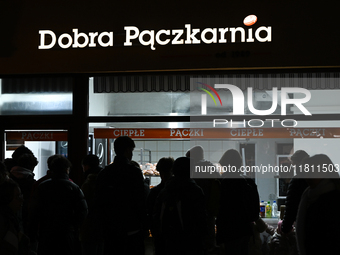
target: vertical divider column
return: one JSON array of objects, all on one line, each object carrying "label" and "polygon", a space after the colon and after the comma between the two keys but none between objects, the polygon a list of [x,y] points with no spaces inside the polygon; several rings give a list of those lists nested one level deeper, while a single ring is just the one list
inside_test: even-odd
[{"label": "vertical divider column", "polygon": [[69,126],[68,135],[68,151],[69,159],[72,163],[72,167],[70,177],[73,181],[79,185],[81,185],[84,180],[83,177],[83,171],[81,163],[82,159],[88,154],[88,147],[89,125],[88,121],[89,103],[89,79],[88,75],[75,75],[73,85],[73,107],[72,120]]}]

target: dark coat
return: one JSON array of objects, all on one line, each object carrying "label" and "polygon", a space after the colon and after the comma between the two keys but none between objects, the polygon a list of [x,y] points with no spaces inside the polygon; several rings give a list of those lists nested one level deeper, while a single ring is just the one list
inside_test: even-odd
[{"label": "dark coat", "polygon": [[[252,223],[258,219],[259,215],[259,197],[256,184],[252,179],[241,176],[237,178],[224,178],[221,182],[221,186],[220,209],[216,220],[217,232],[217,243],[223,243],[244,237],[252,235]],[[255,204],[255,210],[253,209],[254,205],[251,209],[250,206]],[[256,208],[257,204],[258,208]]]},{"label": "dark coat", "polygon": [[38,220],[40,224],[39,233],[60,231],[63,232],[77,231],[80,225],[88,214],[87,205],[83,193],[77,185],[69,180],[69,176],[66,174],[54,174],[52,178],[41,183],[38,188]]},{"label": "dark coat", "polygon": [[87,215],[87,204],[80,188],[76,184],[69,180],[68,174],[64,173],[56,173],[54,172],[51,179],[44,181],[38,186],[37,193],[37,202],[34,203],[35,207],[32,226],[38,226],[38,239],[39,243],[38,248],[38,254],[43,255],[56,255],[63,254],[67,255],[75,254],[79,248],[78,239],[78,230]]},{"label": "dark coat", "polygon": [[28,237],[20,231],[19,220],[12,210],[7,206],[0,206],[0,254],[7,255],[29,255],[33,254],[30,249],[30,241]]},{"label": "dark coat", "polygon": [[105,167],[98,175],[95,193],[95,201],[99,222],[102,226],[104,235],[115,235],[122,236],[126,235],[130,232],[143,229],[146,224],[146,200],[143,177],[141,170],[135,166],[131,164],[127,158],[123,156],[116,156],[113,163]]},{"label": "dark coat", "polygon": [[88,207],[89,212],[79,231],[79,237],[80,241],[87,242],[97,242],[102,238],[99,232],[101,230],[98,226],[97,221],[95,215],[95,203],[94,199],[95,193],[95,188],[98,175],[102,168],[99,167],[94,169],[90,169],[85,173],[86,179],[82,185],[81,188],[84,194]]},{"label": "dark coat", "polygon": [[285,205],[286,205],[285,213],[283,219],[281,229],[281,231],[285,233],[289,233],[292,229],[292,227],[296,219],[299,205],[302,195],[305,190],[308,186],[307,182],[303,179],[298,177],[299,176],[294,176],[291,180],[288,186],[287,194],[286,199]]},{"label": "dark coat", "polygon": [[[155,229],[157,229],[157,234],[164,237],[166,241],[165,245],[165,249],[168,253],[166,254],[200,254],[199,252],[203,250],[202,242],[207,230],[207,215],[205,207],[205,201],[202,189],[191,179],[180,179],[175,177],[169,180],[166,184],[164,189],[160,193],[156,201],[154,216]],[[165,213],[163,210],[167,202],[173,200],[180,201],[180,211],[182,222],[182,232],[178,229],[178,235],[168,235],[171,233],[164,232],[165,226],[169,223],[163,217]]]},{"label": "dark coat", "polygon": [[23,195],[24,200],[21,214],[19,218],[21,218],[21,223],[26,234],[28,232],[29,224],[29,210],[31,199],[33,188],[36,182],[33,172],[29,170],[22,167],[16,166],[12,168],[9,177],[12,179],[16,182],[17,182]]},{"label": "dark coat", "polygon": [[[219,203],[220,195],[220,184],[219,180],[220,176],[218,172],[210,173],[195,173],[195,170],[193,173],[195,177],[199,176],[200,178],[193,178],[196,183],[202,190],[204,194],[205,198],[206,209],[209,217],[216,217],[218,212]],[[191,161],[191,162],[195,167],[197,166],[204,167],[215,166],[209,161],[205,160],[201,160],[196,162]],[[201,178],[204,174],[205,176],[210,178]]]},{"label": "dark coat", "polygon": [[98,175],[102,169],[101,167],[98,167],[94,169],[90,169],[86,172],[85,173],[85,180],[81,187],[81,188],[83,192],[89,208],[91,208],[94,206],[94,202],[95,188],[97,180]]},{"label": "dark coat", "polygon": [[340,239],[340,222],[337,214],[340,210],[340,190],[333,190],[333,191],[323,194],[312,204],[308,208],[305,217],[304,231],[305,233],[305,240],[304,247],[305,245],[306,254],[340,254],[340,246],[338,243]]},{"label": "dark coat", "polygon": [[161,183],[151,189],[147,198],[147,204],[146,202],[147,207],[147,211],[149,228],[150,229],[152,234],[154,234],[153,231],[153,217],[156,201],[161,191],[164,189],[165,185],[164,181],[161,181]]}]

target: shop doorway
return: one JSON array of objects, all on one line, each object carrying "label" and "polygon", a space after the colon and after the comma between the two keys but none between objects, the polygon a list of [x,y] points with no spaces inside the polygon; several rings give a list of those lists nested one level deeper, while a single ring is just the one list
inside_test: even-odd
[{"label": "shop doorway", "polygon": [[33,177],[37,180],[44,176],[48,170],[47,163],[47,159],[51,156],[55,154],[60,154],[68,158],[68,150],[67,146],[68,142],[68,132],[63,130],[33,130],[21,130],[19,131],[5,131],[5,158],[11,158],[12,154],[16,148],[22,145],[26,146],[32,151],[39,162],[34,171],[35,176]]}]

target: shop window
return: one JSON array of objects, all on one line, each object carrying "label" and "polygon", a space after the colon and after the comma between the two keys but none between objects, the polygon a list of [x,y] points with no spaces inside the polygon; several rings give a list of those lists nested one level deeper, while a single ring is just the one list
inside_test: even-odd
[{"label": "shop window", "polygon": [[[90,116],[99,116],[142,115],[146,116],[153,115],[169,116],[173,115],[196,116],[201,116],[203,111],[202,96],[206,96],[205,115],[232,115],[236,112],[241,115],[260,115],[258,111],[267,111],[272,115],[331,114],[340,113],[340,106],[339,101],[340,93],[338,81],[339,73],[324,73],[320,74],[308,73],[286,73],[282,74],[264,74],[200,75],[145,75],[111,76],[95,77],[90,79],[89,90]],[[228,84],[236,87],[238,93],[244,97],[242,108],[234,109],[234,95],[228,88],[216,88],[216,84]],[[252,95],[248,96],[248,88],[252,88]],[[248,97],[252,99],[250,106]],[[298,103],[303,101],[303,107]],[[286,89],[283,93],[282,87]]]},{"label": "shop window", "polygon": [[[276,172],[275,167],[282,165],[287,167],[291,164],[289,159],[293,152],[300,149],[306,150],[309,155],[323,153],[329,156],[334,164],[339,165],[338,149],[340,145],[340,121],[298,121],[298,126],[294,128],[274,127],[264,127],[259,137],[259,131],[252,128],[237,127],[233,128],[215,129],[213,133],[208,132],[212,129],[210,123],[196,123],[195,128],[191,122],[159,122],[155,123],[147,122],[124,122],[90,123],[90,132],[94,134],[95,146],[94,151],[103,161],[103,165],[109,164],[114,159],[113,145],[115,130],[117,135],[131,134],[136,144],[133,160],[139,163],[146,170],[146,163],[155,164],[160,158],[172,156],[176,158],[184,156],[187,150],[196,145],[201,145],[204,149],[204,158],[217,165],[224,152],[230,149],[238,149],[244,160],[244,164],[250,171],[245,173],[251,178],[255,178],[261,200],[270,201],[277,200],[278,205],[284,204],[287,191],[288,184],[294,173]],[[188,130],[197,128],[204,132],[192,133],[193,137],[188,137]],[[156,181],[158,177],[152,177],[152,181]],[[198,139],[197,135],[204,135]],[[143,133],[143,138],[139,135]]]},{"label": "shop window", "polygon": [[63,78],[25,78],[11,79],[8,78],[0,80],[0,115],[45,115],[68,114],[72,114],[72,84],[71,79]]}]

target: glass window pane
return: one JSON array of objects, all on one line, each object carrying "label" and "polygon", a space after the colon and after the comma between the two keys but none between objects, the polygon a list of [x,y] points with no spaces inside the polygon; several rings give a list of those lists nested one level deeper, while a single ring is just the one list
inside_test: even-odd
[{"label": "glass window pane", "polygon": [[45,115],[68,114],[72,114],[72,85],[71,80],[66,78],[56,79],[52,78],[40,79],[33,78],[29,79],[6,79],[8,78],[0,80],[0,115]]},{"label": "glass window pane", "polygon": [[[101,85],[101,90],[95,90],[94,80],[90,78],[90,116],[101,116],[140,115],[149,116],[153,115],[168,116],[172,115],[185,116],[201,116],[204,110],[206,115],[275,115],[326,114],[340,114],[340,103],[338,99],[340,97],[339,74],[335,73],[326,73],[318,74],[314,73],[300,74],[283,73],[270,75],[250,75],[244,74],[236,75],[206,76],[191,76],[190,81],[190,88],[187,88],[188,83],[187,79],[179,79],[175,86],[170,88],[162,83],[162,79],[157,79],[152,77],[137,85],[132,86],[134,76],[129,76],[119,79],[108,79],[107,83]],[[229,88],[216,88],[217,84],[234,86],[237,91],[232,92]],[[203,100],[205,100],[206,106],[204,107]],[[240,103],[236,107],[235,102]]]},{"label": "glass window pane", "polygon": [[[224,132],[221,132],[220,128],[216,128],[216,133],[220,134],[219,138],[185,136],[193,129],[202,129],[204,136],[211,127],[211,123],[168,122],[153,123],[149,122],[137,123],[120,122],[112,123],[90,123],[90,132],[94,133],[96,144],[95,153],[106,157],[106,164],[112,162],[114,155],[112,144],[114,140],[112,135],[114,130],[118,130],[117,135],[132,130],[131,136],[134,140],[136,145],[132,159],[140,164],[144,170],[149,167],[147,163],[156,164],[161,157],[183,157],[192,146],[201,145],[204,150],[204,158],[215,164],[219,162],[224,152],[230,149],[234,149],[240,152],[244,160],[243,164],[250,171],[245,173],[256,180],[261,200],[270,201],[277,200],[279,205],[284,204],[286,184],[296,172],[276,172],[282,164],[282,169],[287,169],[290,165],[289,157],[297,150],[304,150],[310,155],[322,153],[328,155],[335,165],[339,167],[340,163],[337,150],[340,146],[340,121],[331,120],[327,121],[303,121],[297,120],[298,125],[293,128],[273,127],[266,125],[261,132],[262,136],[254,136],[254,130],[259,131],[260,128],[238,127],[234,128],[224,127]],[[98,137],[97,130],[109,130],[108,137]],[[230,138],[225,138],[230,131],[237,135]],[[164,135],[155,139],[155,133]],[[138,136],[143,129],[144,137]],[[161,133],[160,130],[166,130],[167,132]],[[148,133],[147,129],[153,131]],[[182,137],[176,135],[181,133]]]}]

